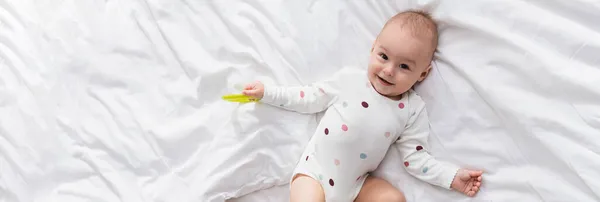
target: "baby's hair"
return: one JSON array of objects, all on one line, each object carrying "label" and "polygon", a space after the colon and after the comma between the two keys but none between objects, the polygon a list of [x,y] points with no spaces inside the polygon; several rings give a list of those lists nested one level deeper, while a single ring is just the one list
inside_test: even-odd
[{"label": "baby's hair", "polygon": [[437,47],[438,41],[438,33],[437,24],[430,14],[428,12],[420,10],[408,10],[399,13],[395,15],[386,22],[384,28],[389,24],[393,22],[399,22],[402,27],[406,27],[410,29],[414,36],[421,36],[427,33],[426,37],[432,37],[432,45],[435,51]]}]

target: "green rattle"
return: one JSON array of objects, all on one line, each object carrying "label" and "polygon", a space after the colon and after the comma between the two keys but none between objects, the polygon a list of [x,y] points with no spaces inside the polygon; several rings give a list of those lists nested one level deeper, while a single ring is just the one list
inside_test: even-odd
[{"label": "green rattle", "polygon": [[248,96],[241,94],[228,94],[223,96],[222,95],[222,99],[226,101],[233,102],[243,103],[256,102],[258,101],[258,99]]}]

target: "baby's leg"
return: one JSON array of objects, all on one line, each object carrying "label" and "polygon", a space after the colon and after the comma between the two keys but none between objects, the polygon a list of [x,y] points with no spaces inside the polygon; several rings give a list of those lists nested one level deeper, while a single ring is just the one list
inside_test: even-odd
[{"label": "baby's leg", "polygon": [[301,174],[297,174],[292,181],[291,183],[290,202],[325,202],[325,198],[324,191],[321,186],[319,182],[312,178],[308,176]]},{"label": "baby's leg", "polygon": [[405,197],[402,192],[401,192],[392,185],[383,179],[371,176],[368,176],[363,185],[355,201],[356,202],[404,202],[406,201]]}]

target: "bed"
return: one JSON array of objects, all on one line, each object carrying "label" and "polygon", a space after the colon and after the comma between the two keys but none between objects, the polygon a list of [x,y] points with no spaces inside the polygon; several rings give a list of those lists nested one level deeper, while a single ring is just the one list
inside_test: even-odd
[{"label": "bed", "polygon": [[476,197],[470,198],[418,181],[403,170],[397,153],[390,151],[374,175],[384,178],[403,191],[409,201],[600,201],[600,88],[600,5],[597,1],[473,0],[452,1],[420,0],[374,1],[315,0],[307,1],[267,0],[132,0],[128,1],[70,0],[0,0],[0,201],[14,202],[37,201],[237,201],[287,201],[289,176],[321,115],[298,114],[262,104],[235,104],[222,101],[221,95],[238,92],[243,83],[258,80],[285,85],[308,84],[325,78],[343,67],[365,68],[372,42],[385,20],[397,12],[408,9],[427,9],[440,22],[440,43],[431,75],[415,89],[426,101],[432,133],[430,137],[431,152],[439,158],[466,167],[485,170],[483,188]]}]

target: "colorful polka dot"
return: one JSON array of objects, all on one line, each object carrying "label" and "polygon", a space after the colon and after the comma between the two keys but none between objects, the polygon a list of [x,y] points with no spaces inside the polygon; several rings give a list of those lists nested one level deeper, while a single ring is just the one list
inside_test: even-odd
[{"label": "colorful polka dot", "polygon": [[399,103],[398,107],[401,109],[403,109],[405,107],[404,103]]},{"label": "colorful polka dot", "polygon": [[408,167],[409,166],[409,162],[407,161],[404,162],[405,167]]},{"label": "colorful polka dot", "polygon": [[334,186],[334,182],[333,179],[329,179],[329,182],[330,186]]},{"label": "colorful polka dot", "polygon": [[347,131],[348,130],[348,126],[344,124],[343,123],[341,128],[343,131]]},{"label": "colorful polka dot", "polygon": [[428,169],[428,167],[424,167],[422,170],[423,173],[427,173]]},{"label": "colorful polka dot", "polygon": [[324,94],[325,94],[325,91],[321,88],[319,88],[319,91]]},{"label": "colorful polka dot", "polygon": [[360,180],[362,176],[358,176],[356,180],[356,181]]},{"label": "colorful polka dot", "polygon": [[300,96],[302,99],[305,95],[304,91],[300,91]]},{"label": "colorful polka dot", "polygon": [[282,107],[285,105],[281,104],[278,106]]},{"label": "colorful polka dot", "polygon": [[369,104],[368,106],[368,103],[363,101],[361,104],[364,108],[368,108]]},{"label": "colorful polka dot", "polygon": [[328,128],[325,128],[324,131],[325,135],[328,135],[329,133],[329,132]]},{"label": "colorful polka dot", "polygon": [[307,161],[309,158],[309,156],[306,156],[305,160]]},{"label": "colorful polka dot", "polygon": [[319,174],[318,176],[319,180],[322,180],[323,178],[322,174]]},{"label": "colorful polka dot", "polygon": [[419,145],[419,146],[416,147],[416,150],[419,151],[423,149],[423,147]]},{"label": "colorful polka dot", "polygon": [[361,153],[360,156],[361,159],[366,159],[367,158],[367,154],[363,153]]},{"label": "colorful polka dot", "polygon": [[334,159],[334,163],[337,167],[338,166],[340,165],[340,161],[338,159]]},{"label": "colorful polka dot", "polygon": [[342,104],[343,107],[346,108],[348,104],[346,104],[348,103],[344,101]]},{"label": "colorful polka dot", "polygon": [[391,133],[390,132],[386,132],[384,135],[386,138],[390,137]]}]

